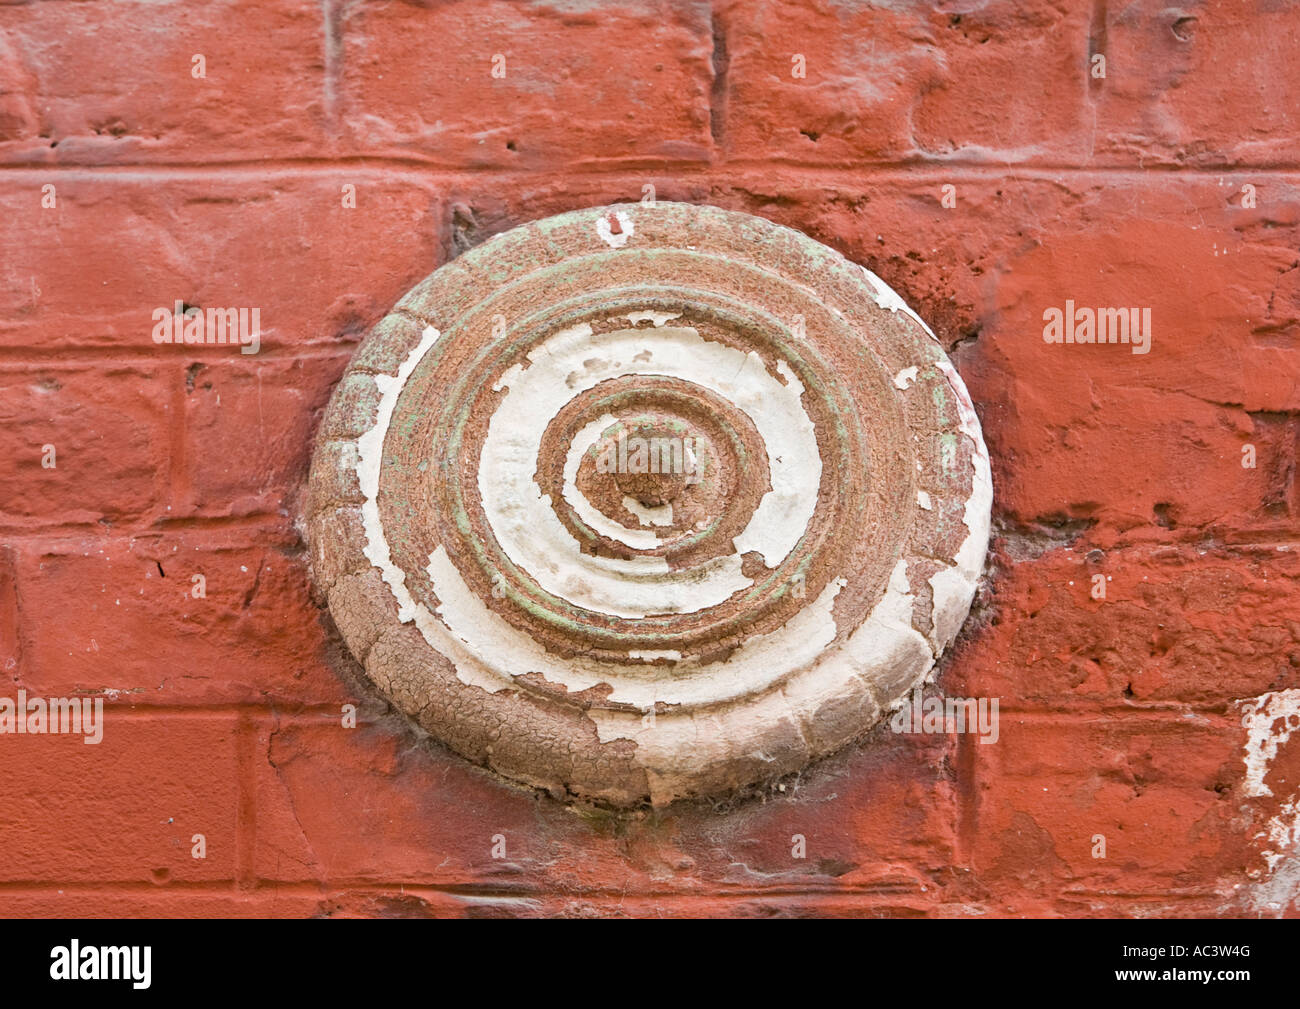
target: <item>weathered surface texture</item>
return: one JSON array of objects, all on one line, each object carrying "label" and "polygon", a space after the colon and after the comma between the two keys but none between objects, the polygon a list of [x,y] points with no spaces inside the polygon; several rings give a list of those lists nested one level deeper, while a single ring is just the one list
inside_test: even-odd
[{"label": "weathered surface texture", "polygon": [[648,201],[559,214],[496,237],[420,283],[376,326],[338,385],[314,458],[305,513],[316,584],[330,603],[330,616],[373,683],[431,734],[468,758],[555,795],[627,808],[727,795],[793,773],[860,736],[929,677],[968,614],[986,557],[992,495],[989,460],[969,394],[932,331],[877,276],[797,232],[751,215],[690,204]]},{"label": "weathered surface texture", "polygon": [[[1295,822],[1300,779],[1300,496],[1300,75],[1294,59],[1300,9],[1292,3],[943,4],[577,2],[324,3],[33,3],[0,5],[0,696],[104,696],[105,740],[95,747],[68,736],[0,736],[7,785],[0,829],[0,912],[9,914],[658,915],[1300,914]],[[877,730],[863,742],[757,794],[614,819],[510,784],[421,738],[364,683],[310,583],[300,516],[310,456],[331,392],[365,332],[429,272],[510,227],[581,207],[640,200],[649,184],[659,198],[747,211],[796,228],[877,273],[930,324],[967,382],[990,450],[995,498],[991,567],[970,624],[940,664],[934,693],[1001,699],[1000,738]],[[261,351],[154,344],[150,312],[176,303],[260,308]],[[1044,342],[1044,311],[1074,305],[1150,308],[1150,348]],[[358,704],[357,728],[340,727],[344,704]],[[202,832],[208,857],[191,858],[191,836]]]}]

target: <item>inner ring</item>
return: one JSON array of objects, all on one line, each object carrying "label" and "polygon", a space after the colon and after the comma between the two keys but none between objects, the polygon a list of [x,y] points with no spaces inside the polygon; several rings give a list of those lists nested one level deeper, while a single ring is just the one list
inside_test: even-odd
[{"label": "inner ring", "polygon": [[[748,636],[780,625],[818,593],[830,576],[830,558],[848,547],[826,547],[828,540],[851,542],[863,509],[851,508],[851,522],[836,518],[844,502],[864,500],[841,492],[841,480],[860,485],[867,477],[867,445],[850,396],[810,343],[795,337],[783,323],[752,305],[736,303],[718,292],[651,287],[606,290],[558,304],[521,320],[504,334],[468,356],[454,355],[455,342],[444,342],[445,351],[461,362],[450,386],[426,384],[435,373],[418,371],[415,379],[439,407],[420,428],[440,432],[430,473],[419,480],[439,527],[428,542],[443,544],[467,584],[495,612],[558,655],[586,654],[625,664],[638,650],[671,650],[707,661],[722,657]],[[662,594],[639,612],[606,613],[579,605],[534,577],[535,571],[514,562],[482,508],[481,485],[491,485],[482,448],[483,428],[497,417],[512,380],[550,356],[549,342],[562,332],[593,324],[597,334],[627,327],[630,309],[643,320],[651,315],[680,320],[671,327],[644,327],[640,335],[657,347],[673,328],[685,328],[696,343],[680,370],[685,377],[730,380],[749,368],[802,395],[801,414],[814,419],[816,435],[805,450],[784,452],[785,459],[816,460],[827,455],[838,463],[820,475],[804,473],[799,485],[818,498],[813,519],[794,523],[794,542],[781,553],[762,541],[737,543],[740,565],[720,572],[739,586],[717,606],[702,610],[662,604]],[[469,337],[495,309],[487,302],[443,341]],[[696,352],[710,345],[733,353],[734,363],[720,367]],[[410,584],[416,593],[437,592],[419,566]],[[537,429],[537,410],[517,418],[516,430]],[[510,489],[513,495],[538,494],[530,476]],[[620,577],[620,591],[635,583]],[[551,554],[541,560],[554,568]],[[536,444],[524,454],[534,457]]]},{"label": "inner ring", "polygon": [[[536,480],[562,523],[587,554],[626,558],[640,554],[664,556],[673,568],[692,567],[708,557],[735,552],[734,542],[771,486],[764,442],[747,414],[703,386],[664,376],[635,375],[606,380],[574,399],[552,419],[543,436]],[[563,467],[548,459],[568,443]]]}]

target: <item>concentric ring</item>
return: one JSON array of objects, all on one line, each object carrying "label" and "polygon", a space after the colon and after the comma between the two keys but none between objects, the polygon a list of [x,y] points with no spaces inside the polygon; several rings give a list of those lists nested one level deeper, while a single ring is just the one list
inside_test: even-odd
[{"label": "concentric ring", "polygon": [[965,388],[926,326],[876,277],[802,235],[759,219],[712,208],[662,203],[581,211],[516,229],[462,256],[421,283],[372,331],[335,393],[314,458],[307,512],[317,578],[344,637],[375,683],[431,732],[473,760],[555,793],[622,805],[722,792],[794,769],[863,732],[930,670],[969,610],[986,548],[991,489],[987,456]]}]

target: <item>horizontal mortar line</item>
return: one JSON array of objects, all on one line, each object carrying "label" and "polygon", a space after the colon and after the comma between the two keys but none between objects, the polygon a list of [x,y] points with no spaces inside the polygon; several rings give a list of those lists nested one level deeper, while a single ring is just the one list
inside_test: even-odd
[{"label": "horizontal mortar line", "polygon": [[111,533],[106,532],[106,526],[99,520],[28,525],[16,523],[6,524],[0,518],[0,529],[8,529],[39,534],[46,531],[65,529],[73,533],[86,530],[98,531],[105,539],[126,533],[133,533],[141,535],[160,531],[160,526],[192,525],[197,527],[210,528],[214,526],[236,526],[245,525],[258,527],[277,523],[287,529],[291,529],[291,517],[286,517],[278,511],[256,511],[240,515],[161,515],[152,517],[138,516],[130,520],[124,519],[114,520]]},{"label": "horizontal mortar line", "polygon": [[[1281,552],[1300,547],[1300,532],[1292,539],[1285,530],[1269,529],[1254,530],[1250,529],[1218,530],[1212,543],[1206,540],[1206,526],[1187,527],[1172,537],[1159,539],[1127,538],[1123,532],[1112,546],[1104,547],[1092,545],[1086,538],[1086,533],[1073,541],[1054,542],[1038,556],[1012,560],[1013,564],[1030,563],[1047,554],[1069,549],[1081,556],[1096,549],[1107,555],[1126,550],[1171,551],[1171,558],[1178,551],[1189,547],[1202,548],[1207,555],[1227,547],[1248,547],[1255,551],[1276,547]],[[1015,530],[994,531],[990,536],[990,544],[1012,544],[1025,534]],[[1150,525],[1145,530],[1154,530],[1156,526]]]},{"label": "horizontal mortar line", "polygon": [[[1152,523],[1130,526],[1122,530],[1115,529],[1117,536],[1132,545],[1148,545],[1154,548],[1185,546],[1197,546],[1208,552],[1220,545],[1226,536],[1280,537],[1282,542],[1300,533],[1300,525],[1293,522],[1281,522],[1271,517],[1259,520],[1257,524],[1246,527],[1230,525],[1222,516],[1203,523],[1163,527]],[[1115,528],[1091,526],[1073,541],[1062,545],[1073,546],[1087,543],[1087,536],[1097,528]],[[1272,411],[1246,410],[1242,407],[1224,406],[1226,410],[1240,410],[1248,413],[1277,412],[1290,415],[1293,411],[1288,410]],[[1160,392],[1157,387],[1149,387],[1143,391]]]},{"label": "horizontal mortar line", "polygon": [[293,516],[274,512],[254,512],[245,515],[233,516],[169,516],[156,519],[154,524],[141,531],[142,535],[150,531],[162,532],[187,529],[206,530],[222,528],[234,530],[259,530],[269,528],[284,531],[286,540],[296,542],[301,538],[293,523]]},{"label": "horizontal mortar line", "polygon": [[240,354],[236,348],[225,352],[212,345],[157,345],[142,340],[139,350],[128,346],[72,346],[64,350],[33,345],[26,346],[0,345],[0,366],[30,364],[45,366],[53,364],[69,367],[101,366],[106,364],[142,365],[242,363],[255,364],[264,361],[290,363],[294,361],[349,360],[360,342],[360,333],[353,339],[340,339],[333,345],[309,345],[298,348],[287,346],[271,348],[252,355]]},{"label": "horizontal mortar line", "polygon": [[426,180],[441,176],[449,178],[476,178],[486,175],[529,177],[536,178],[545,171],[565,170],[586,177],[596,177],[601,174],[620,174],[632,170],[652,168],[665,172],[707,171],[714,163],[704,159],[648,161],[644,159],[605,163],[587,169],[581,164],[566,163],[545,169],[514,168],[502,166],[471,167],[445,161],[411,156],[360,155],[336,157],[288,157],[277,159],[242,159],[202,162],[143,162],[32,164],[0,163],[0,173],[115,175],[138,175],[142,177],[226,174],[297,175],[306,170],[329,174],[351,171],[391,172],[395,170],[417,173]]},{"label": "horizontal mortar line", "polygon": [[[1076,555],[1081,566],[1086,564],[1092,574],[1105,574],[1107,560],[1140,554],[1158,566],[1164,559],[1188,561],[1186,554],[1187,548],[1202,548],[1205,556],[1197,559],[1207,563],[1222,562],[1228,554],[1262,563],[1269,557],[1300,553],[1300,536],[1294,539],[1278,539],[1274,533],[1268,539],[1252,539],[1250,531],[1246,530],[1218,540],[1207,548],[1202,536],[1173,540],[1118,540],[1107,547],[1098,547],[1085,542],[1063,543],[1054,545],[1031,557],[1007,558],[1003,565],[1006,570],[1059,560],[1058,554],[1068,551]],[[1106,557],[1095,562],[1086,560],[1086,553],[1099,549]],[[1168,557],[1149,555],[1159,551],[1169,551]],[[1139,580],[1128,584],[1158,584]],[[1084,579],[1086,572],[1078,572],[1075,578]],[[990,537],[990,545],[996,540],[1008,537]],[[1118,601],[1108,599],[1103,604]]]},{"label": "horizontal mortar line", "polygon": [[[257,528],[276,525],[292,533],[292,516],[287,517],[276,511],[259,511],[236,516],[210,515],[164,516],[142,523],[136,520],[115,522],[110,528],[98,520],[70,523],[7,524],[0,518],[0,535],[15,535],[31,539],[47,538],[55,540],[93,533],[106,540],[130,535],[145,536],[176,529]],[[1186,540],[1120,542],[1105,548],[1092,548],[1084,544],[1061,544],[1036,557],[1012,560],[1012,566],[1032,565],[1068,547],[1081,557],[1092,549],[1101,549],[1108,557],[1125,553],[1148,552],[1200,545],[1204,541],[1199,537]],[[1221,540],[1207,551],[1210,562],[1219,560],[1224,552],[1258,559],[1259,554],[1300,554],[1300,537],[1293,539],[1254,540],[1247,538]],[[1095,563],[1100,574],[1104,559]],[[285,487],[286,493],[294,491],[296,487]],[[1181,555],[1170,553],[1171,560]]]},{"label": "horizontal mortar line", "polygon": [[[415,158],[360,156],[353,158],[293,158],[200,163],[143,163],[30,165],[0,164],[0,173],[48,178],[52,174],[94,179],[109,176],[138,177],[142,180],[250,174],[271,177],[300,175],[307,170],[324,175],[360,169],[387,172],[399,170],[415,174],[425,181],[449,182],[500,178],[534,182],[548,172],[565,171],[571,181],[626,178],[630,175],[693,178],[705,176],[724,182],[733,177],[753,182],[752,173],[769,173],[773,168],[796,169],[807,178],[823,177],[842,180],[844,176],[876,178],[932,176],[937,180],[949,178],[953,172],[1000,178],[1022,177],[1050,181],[1055,177],[1110,176],[1185,176],[1192,179],[1214,179],[1246,174],[1280,176],[1300,175],[1300,163],[1211,167],[1159,164],[1143,167],[1124,165],[1083,166],[1067,163],[991,163],[987,161],[845,162],[830,164],[777,159],[717,161],[666,161],[640,160],[587,166],[577,162],[536,168],[485,167],[473,168]],[[629,199],[640,200],[640,192],[629,194]]]},{"label": "horizontal mortar line", "polygon": [[[1085,722],[1096,720],[1108,720],[1116,716],[1149,716],[1152,721],[1182,721],[1184,715],[1235,717],[1231,706],[1255,699],[1255,695],[1245,698],[1235,698],[1214,703],[1183,703],[1172,701],[1139,706],[1116,703],[1105,703],[1095,706],[1088,706],[1084,703],[1066,702],[1051,709],[1026,707],[1005,703],[1005,695],[997,695],[999,699],[999,719],[1003,721],[1010,716],[1023,717],[1038,721],[1062,721]],[[971,698],[994,695],[970,694]],[[955,699],[966,695],[946,695]],[[1172,719],[1167,716],[1179,716]]]},{"label": "horizontal mortar line", "polygon": [[1180,900],[1212,898],[1221,900],[1223,895],[1215,890],[1200,890],[1192,888],[1174,888],[1155,891],[1140,891],[1080,888],[1059,890],[1056,895],[1058,899],[1075,899],[1116,898],[1157,901],[1170,898]]},{"label": "horizontal mortar line", "polygon": [[181,892],[213,892],[237,893],[235,879],[217,879],[210,880],[171,881],[164,885],[144,880],[109,880],[90,882],[79,881],[75,882],[32,880],[12,880],[0,881],[0,893],[11,892],[28,892],[45,896],[52,890],[62,890],[64,894],[81,895],[102,893],[142,891],[160,893],[170,890]]},{"label": "horizontal mortar line", "polygon": [[1253,165],[1224,166],[1184,165],[1157,163],[1147,166],[1127,164],[1101,164],[1087,166],[1072,162],[1046,160],[1025,162],[982,159],[926,159],[883,161],[879,160],[805,161],[795,158],[777,157],[773,158],[742,158],[726,159],[710,164],[714,169],[744,171],[763,171],[775,166],[835,174],[866,172],[877,174],[897,173],[907,175],[922,172],[940,174],[954,169],[991,174],[1025,173],[1036,174],[1130,174],[1140,177],[1154,173],[1200,175],[1215,177],[1242,171],[1273,172],[1281,174],[1300,172],[1300,162],[1279,161]]},{"label": "horizontal mortar line", "polygon": [[[1229,548],[1234,549],[1249,548],[1252,552],[1263,551],[1272,551],[1276,553],[1287,553],[1300,551],[1300,536],[1295,539],[1267,539],[1255,540],[1246,538],[1226,539],[1221,543],[1216,545],[1215,549]],[[1243,533],[1238,535],[1243,536],[1247,534]]]},{"label": "horizontal mortar line", "polygon": [[[289,700],[268,704],[249,702],[201,702],[193,704],[175,703],[166,704],[130,703],[130,688],[104,688],[95,691],[79,690],[67,695],[79,699],[104,699],[104,717],[112,716],[114,721],[130,721],[151,722],[163,717],[175,720],[198,720],[250,716],[262,722],[311,725],[336,725],[342,733],[356,730],[342,728],[339,724],[341,703],[368,703],[365,697],[345,698],[336,703],[323,701],[299,702]],[[25,690],[31,699],[51,696],[28,683],[19,682],[0,690],[0,696],[10,697],[19,689]],[[384,724],[378,719],[358,718],[357,727],[371,727]],[[52,741],[61,736],[72,736],[76,733],[40,734]],[[108,697],[108,690],[116,691],[120,696]],[[10,730],[5,736],[18,735]]]},{"label": "horizontal mortar line", "polygon": [[[82,687],[71,691],[70,697],[105,700],[105,714],[123,721],[152,721],[160,717],[197,719],[248,715],[285,726],[300,725],[331,725],[339,720],[341,704],[356,704],[359,708],[380,707],[387,702],[367,693],[349,694],[337,701],[296,701],[290,698],[263,702],[247,701],[215,702],[211,701],[154,703],[132,692],[135,688],[151,691],[156,688],[105,687],[93,688]],[[1090,723],[1107,720],[1115,716],[1148,716],[1149,721],[1182,722],[1188,714],[1207,717],[1235,718],[1234,705],[1254,700],[1253,696],[1213,705],[1181,705],[1171,701],[1168,706],[1134,707],[1112,705],[1093,707],[1059,707],[1055,709],[1030,709],[999,704],[999,720],[1014,716],[1038,722]],[[368,717],[358,711],[355,728],[385,728],[391,724],[386,716]],[[13,690],[24,689],[33,697],[46,696],[33,685],[22,681],[22,673],[19,669]],[[982,694],[935,694],[936,699],[980,698]],[[928,733],[908,732],[899,735],[947,736],[960,734],[946,732]],[[357,731],[339,726],[341,732]],[[1119,728],[1122,723],[1107,722]]]},{"label": "horizontal mortar line", "polygon": [[[917,897],[927,900],[930,892],[941,892],[932,888],[922,893],[918,886],[881,887],[870,884],[810,883],[800,886],[786,884],[769,887],[733,886],[719,880],[708,880],[709,885],[718,888],[704,894],[684,888],[679,890],[649,888],[595,887],[587,888],[566,884],[562,894],[550,889],[537,889],[537,884],[528,884],[524,887],[504,889],[473,882],[456,884],[395,884],[408,893],[427,892],[447,896],[486,899],[611,899],[718,899],[743,900],[794,896],[880,898]],[[331,881],[326,885],[360,892],[392,893],[386,885],[372,880],[355,884]]]},{"label": "horizontal mortar line", "polygon": [[480,881],[447,884],[402,882],[382,883],[373,880],[283,881],[259,877],[249,885],[238,885],[231,879],[204,881],[170,881],[162,885],[145,880],[65,883],[31,880],[0,881],[0,894],[48,896],[52,890],[62,890],[62,897],[124,894],[225,895],[248,898],[280,893],[292,895],[331,896],[345,892],[391,895],[397,892],[497,900],[554,899],[680,899],[687,900],[776,898],[793,896],[881,898],[919,896],[929,897],[916,889],[883,891],[866,886],[831,883],[735,889],[720,881],[709,880],[709,885],[720,888],[704,894],[690,890],[640,889],[613,887],[577,888],[567,885],[561,893],[532,882],[518,887],[490,885]]},{"label": "horizontal mortar line", "polygon": [[[999,703],[999,717],[1010,715],[1027,716],[1037,719],[1081,720],[1080,715],[1101,718],[1116,715],[1216,715],[1231,716],[1231,705],[1254,699],[1248,698],[1227,700],[1216,704],[1182,704],[1175,702],[1146,706],[1128,706],[1117,704],[1093,707],[1059,707],[1051,710],[1014,707]],[[242,713],[262,713],[285,720],[312,716],[319,713],[338,717],[337,706],[327,701],[302,702],[297,708],[292,700],[277,702],[202,702],[194,704],[173,703],[153,705],[145,701],[130,706],[143,715],[147,713],[162,714],[175,710],[185,712],[206,708],[216,711],[238,711]],[[358,715],[357,727],[381,727],[389,723],[383,718],[366,718]],[[379,705],[387,702],[375,699],[374,704]],[[939,697],[955,697],[959,695],[933,695]],[[356,697],[341,703],[354,703]],[[98,693],[90,696],[103,696]]]},{"label": "horizontal mortar line", "polygon": [[[302,541],[292,523],[293,517],[268,512],[248,516],[226,517],[185,517],[161,520],[150,525],[115,524],[110,527],[97,521],[46,526],[11,526],[0,524],[0,535],[7,546],[52,547],[80,548],[90,544],[100,544],[132,539],[144,540],[191,531],[208,532],[223,530],[252,533],[270,530],[283,533],[278,544],[297,548]],[[217,552],[227,547],[220,544],[206,552]],[[259,545],[251,540],[247,546]]]}]

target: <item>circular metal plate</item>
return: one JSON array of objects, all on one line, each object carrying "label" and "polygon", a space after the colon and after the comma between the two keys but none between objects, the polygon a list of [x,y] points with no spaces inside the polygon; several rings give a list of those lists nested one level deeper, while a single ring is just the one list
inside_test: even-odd
[{"label": "circular metal plate", "polygon": [[427,730],[470,759],[552,793],[622,806],[719,793],[794,770],[865,731],[928,674],[968,613],[987,545],[991,487],[987,454],[966,389],[926,325],[879,278],[805,236],[755,217],[689,204],[599,207],[524,225],[467,253],[420,283],[368,336],[334,394],[314,456],[307,516],[315,577],[350,648],[382,691]]}]

